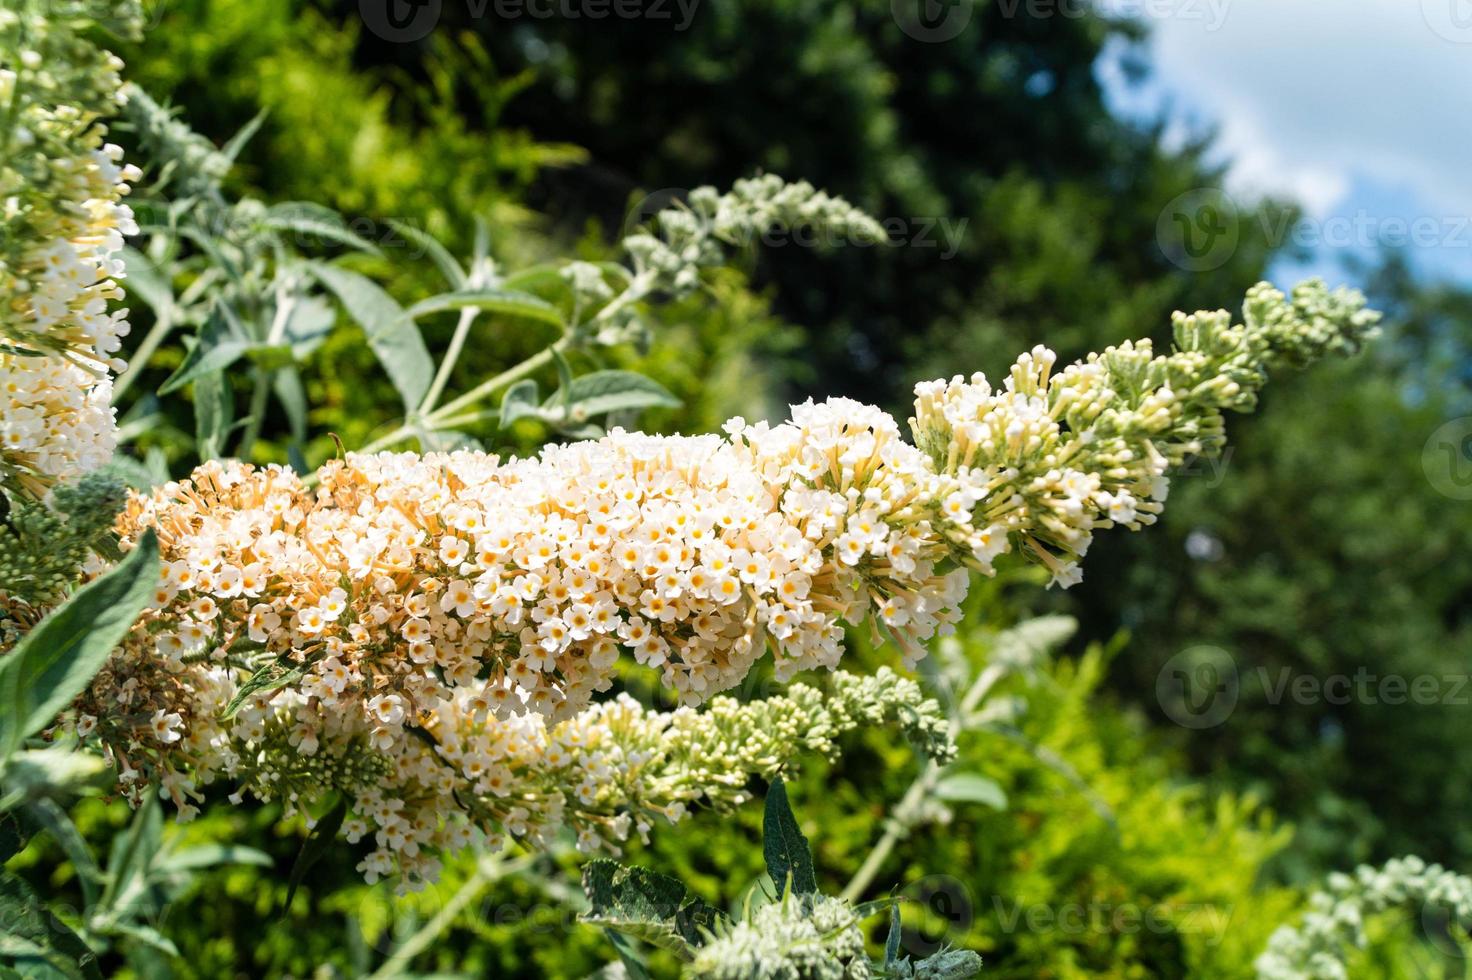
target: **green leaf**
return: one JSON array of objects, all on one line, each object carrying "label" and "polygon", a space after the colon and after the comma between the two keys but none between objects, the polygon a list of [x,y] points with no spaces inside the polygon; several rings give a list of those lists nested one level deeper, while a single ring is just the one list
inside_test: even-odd
[{"label": "green leaf", "polygon": [[307,435],[307,396],[299,373],[294,366],[276,371],[272,376],[272,386],[278,400],[285,411],[292,436],[298,443],[305,442]]},{"label": "green leaf", "polygon": [[236,693],[228,703],[221,717],[225,720],[233,719],[239,711],[252,697],[274,691],[301,680],[314,661],[301,662],[293,659],[293,651],[286,651],[258,669],[238,687]]},{"label": "green leaf", "polygon": [[899,903],[895,903],[890,909],[889,930],[885,942],[884,965],[886,970],[891,969],[898,963],[902,934],[902,927]]},{"label": "green leaf", "polygon": [[326,339],[336,322],[336,313],[330,302],[318,295],[308,294],[298,294],[291,297],[292,305],[285,324],[284,337],[297,361],[303,360],[316,350]]},{"label": "green leaf", "polygon": [[98,905],[99,914],[113,909],[127,911],[135,908],[148,884],[148,872],[154,857],[160,851],[162,832],[162,808],[156,796],[150,796],[139,807],[126,831],[114,839],[109,855],[104,893]]},{"label": "green leaf", "polygon": [[435,238],[423,230],[400,221],[390,220],[388,223],[391,228],[410,242],[420,247],[430,257],[452,288],[457,290],[463,288],[467,281],[466,273],[451,253]]},{"label": "green leaf", "polygon": [[563,319],[556,307],[544,300],[531,294],[498,289],[459,290],[434,296],[412,305],[408,311],[410,317],[417,320],[434,313],[470,307],[506,316],[534,320],[558,327],[563,326]]},{"label": "green leaf", "polygon": [[175,307],[175,298],[166,274],[145,254],[129,246],[125,246],[121,253],[125,268],[127,293],[130,298],[136,297],[146,303],[159,318],[172,317]]},{"label": "green leaf", "polygon": [[534,266],[508,276],[500,282],[500,288],[520,292],[524,292],[539,288],[547,290],[565,290],[568,285],[566,278],[562,275],[561,264],[547,263]]},{"label": "green leaf", "polygon": [[195,381],[193,391],[196,427],[196,451],[202,460],[216,459],[224,454],[226,439],[232,428],[234,411],[233,389],[228,376],[222,372],[202,376]]},{"label": "green leaf", "polygon": [[158,582],[158,547],[154,532],[150,528],[121,563],[100,578],[82,587],[67,602],[44,618],[0,662],[0,763],[7,759],[26,738],[50,724],[54,716],[82,692],[149,603]]},{"label": "green leaf", "polygon": [[624,968],[626,976],[632,980],[654,980],[647,966],[629,940],[612,928],[605,928],[603,931],[605,936],[614,947]]},{"label": "green leaf", "polygon": [[682,402],[657,382],[636,372],[620,370],[604,370],[590,373],[573,379],[565,393],[561,390],[552,394],[544,407],[551,408],[561,400],[565,400],[570,412],[582,418],[618,411],[656,407],[679,407]]},{"label": "green leaf", "polygon": [[39,750],[21,750],[13,753],[4,767],[5,796],[0,797],[0,810],[8,809],[23,802],[48,796],[75,792],[107,770],[106,762],[98,756],[64,747],[51,747]]},{"label": "green leaf", "polygon": [[813,894],[819,891],[808,841],[802,833],[791,810],[783,781],[778,777],[773,780],[766,798],[763,822],[763,850],[768,874],[781,894],[790,890],[798,894]]},{"label": "green leaf", "polygon": [[938,798],[947,802],[960,803],[976,803],[985,805],[1003,812],[1007,807],[1007,795],[999,784],[993,780],[974,773],[957,773],[945,776],[937,783],[934,792]]},{"label": "green leaf", "polygon": [[214,844],[204,844],[168,853],[155,864],[155,870],[170,872],[192,871],[222,865],[232,864],[270,867],[273,863],[272,859],[262,851],[247,846]]},{"label": "green leaf", "polygon": [[287,896],[282,909],[282,916],[288,914],[295,895],[307,872],[319,862],[334,840],[346,817],[348,804],[345,798],[340,800],[326,815],[319,820],[303,843],[294,862],[289,875]]},{"label": "green leaf", "polygon": [[540,415],[538,386],[534,380],[524,379],[508,389],[503,397],[500,407],[499,425],[503,429],[518,419],[527,416]]},{"label": "green leaf", "polygon": [[548,401],[558,401],[562,417],[566,419],[571,419],[572,411],[570,396],[574,379],[571,367],[559,346],[555,345],[550,348],[559,379],[559,388]]},{"label": "green leaf", "polygon": [[233,164],[243,148],[258,131],[268,115],[268,109],[263,109],[232,136],[219,151],[220,155]]},{"label": "green leaf", "polygon": [[24,976],[48,976],[54,973],[67,977],[101,980],[96,954],[63,922],[50,912],[24,881],[12,874],[0,872],[0,955],[19,960],[40,961],[16,963]]},{"label": "green leaf", "polygon": [[349,315],[364,331],[370,346],[403,399],[406,414],[412,414],[423,401],[434,373],[434,365],[418,328],[412,319],[396,301],[377,285],[362,275],[337,267],[320,263],[309,263],[310,270],[342,303]]},{"label": "green leaf", "polygon": [[691,948],[704,942],[703,930],[710,931],[724,916],[719,910],[689,893],[684,884],[677,879],[641,868],[623,866],[612,860],[598,858],[585,866],[582,877],[583,887],[592,909],[581,917],[585,921],[626,934],[686,957],[690,955]]},{"label": "green leaf", "polygon": [[173,942],[151,926],[123,921],[114,921],[107,924],[106,931],[143,944],[166,955],[178,957],[179,952]]},{"label": "green leaf", "polygon": [[228,307],[217,303],[180,365],[158,389],[160,395],[169,394],[206,375],[224,370],[245,354],[254,345],[243,334]]},{"label": "green leaf", "polygon": [[99,883],[103,877],[90,848],[64,809],[51,799],[40,799],[28,805],[25,812],[38,827],[50,833],[60,846],[73,867],[82,892],[85,905],[90,907],[96,902]]},{"label": "green leaf", "polygon": [[[279,232],[288,232],[331,241],[362,251],[379,254],[377,247],[354,232],[337,212],[323,206],[309,202],[294,201],[276,204],[269,208],[260,223],[263,228]],[[298,249],[307,243],[294,242]]]}]

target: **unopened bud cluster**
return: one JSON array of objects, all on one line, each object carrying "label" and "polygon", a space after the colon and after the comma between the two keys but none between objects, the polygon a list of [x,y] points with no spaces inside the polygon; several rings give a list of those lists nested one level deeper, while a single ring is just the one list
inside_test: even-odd
[{"label": "unopened bud cluster", "polygon": [[[1353,875],[1332,874],[1325,888],[1311,895],[1308,911],[1298,927],[1282,926],[1274,933],[1265,952],[1255,963],[1259,980],[1351,980],[1347,960],[1352,950],[1364,948],[1369,943],[1368,922],[1372,917],[1398,908],[1411,912],[1423,926],[1430,927],[1443,916],[1450,926],[1446,941],[1453,944],[1466,943],[1468,929],[1472,927],[1472,880],[1413,856],[1391,860],[1380,869],[1362,864]],[[1466,956],[1464,946],[1458,958]]]},{"label": "unopened bud cluster", "polygon": [[1002,387],[994,389],[982,375],[920,384],[916,390],[915,437],[940,472],[956,479],[975,506],[976,525],[999,530],[1052,571],[1054,582],[1066,587],[1080,580],[1079,566],[1097,530],[1121,524],[1134,530],[1154,522],[1167,496],[1169,470],[1193,455],[1216,456],[1225,442],[1223,410],[1250,411],[1270,369],[1307,364],[1328,354],[1353,352],[1372,334],[1379,315],[1365,309],[1363,297],[1350,290],[1329,291],[1319,280],[1299,285],[1289,297],[1265,283],[1250,290],[1240,325],[1225,311],[1174,316],[1174,350],[1158,355],[1149,340],[1125,343],[1054,373],[1055,355],[1041,346],[1019,358]]},{"label": "unopened bud cluster", "polygon": [[886,241],[884,229],[871,217],[842,198],[830,196],[806,182],[788,183],[773,174],[735,182],[731,191],[722,195],[709,185],[693,190],[684,205],[664,209],[655,217],[659,236],[636,233],[623,241],[634,261],[636,271],[654,274],[657,287],[679,296],[695,288],[699,281],[699,269],[725,262],[725,247],[750,245],[771,229],[797,230],[806,228],[820,230],[826,241],[871,244]]},{"label": "unopened bud cluster", "polygon": [[[0,523],[0,630],[29,628],[44,610],[60,602],[69,587],[85,573],[100,566],[96,553],[123,507],[127,489],[119,480],[101,473],[91,473],[70,484],[57,485],[43,501],[18,498]],[[0,640],[0,650],[11,644]]]}]

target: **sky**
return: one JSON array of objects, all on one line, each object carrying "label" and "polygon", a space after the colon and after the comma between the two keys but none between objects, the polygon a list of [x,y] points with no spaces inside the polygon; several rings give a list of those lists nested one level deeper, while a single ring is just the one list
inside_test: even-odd
[{"label": "sky", "polygon": [[1425,275],[1472,283],[1472,0],[1095,0],[1106,11],[1143,18],[1153,30],[1147,49],[1154,75],[1144,86],[1127,87],[1111,58],[1098,66],[1115,112],[1152,117],[1165,108],[1176,138],[1215,127],[1223,159],[1230,162],[1227,191],[1243,202],[1263,193],[1286,194],[1307,209],[1306,222],[1293,234],[1314,253],[1305,263],[1283,260],[1274,278],[1312,271],[1343,279],[1341,256],[1372,254],[1379,240],[1404,241],[1414,263]]}]

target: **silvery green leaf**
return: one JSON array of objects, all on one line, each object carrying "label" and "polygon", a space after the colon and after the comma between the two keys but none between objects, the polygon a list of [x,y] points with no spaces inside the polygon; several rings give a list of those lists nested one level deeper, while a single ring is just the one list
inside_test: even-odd
[{"label": "silvery green leaf", "polygon": [[499,424],[503,429],[516,420],[529,415],[533,416],[540,415],[538,386],[534,380],[524,379],[507,390],[501,402]]},{"label": "silvery green leaf", "polygon": [[158,580],[158,548],[155,534],[150,528],[116,567],[80,589],[65,603],[41,620],[0,662],[0,761],[6,760],[27,737],[50,725],[56,714],[82,692],[152,599]]},{"label": "silvery green leaf", "polygon": [[360,274],[335,266],[319,263],[309,263],[308,268],[342,303],[348,313],[363,329],[370,346],[401,396],[407,414],[412,414],[423,401],[434,373],[434,365],[417,325],[401,306],[379,286]]},{"label": "silvery green leaf", "polygon": [[[294,201],[279,203],[268,208],[260,223],[263,228],[278,232],[288,232],[334,242],[362,251],[379,254],[377,247],[353,231],[338,213],[329,208],[309,202]],[[297,241],[292,243],[300,247],[310,243]]]},{"label": "silvery green leaf", "polygon": [[611,412],[656,407],[679,407],[682,402],[657,382],[636,372],[620,370],[603,370],[573,378],[566,389],[553,393],[544,405],[544,409],[551,409],[560,404],[566,405],[571,417],[577,421]]},{"label": "silvery green leaf", "polygon": [[466,273],[454,257],[436,238],[424,231],[407,223],[394,220],[387,222],[393,230],[424,251],[433,261],[452,288],[457,290],[463,288],[467,281]]},{"label": "silvery green leaf", "polygon": [[985,805],[997,810],[1005,810],[1007,806],[1007,795],[998,782],[974,773],[956,773],[943,777],[935,786],[934,792],[939,799],[953,803],[975,803]]},{"label": "silvery green leaf", "polygon": [[486,288],[487,289],[464,290],[436,295],[415,304],[408,309],[409,316],[416,320],[438,312],[471,308],[511,317],[534,320],[558,327],[564,325],[563,317],[556,307],[546,301],[528,293]]}]

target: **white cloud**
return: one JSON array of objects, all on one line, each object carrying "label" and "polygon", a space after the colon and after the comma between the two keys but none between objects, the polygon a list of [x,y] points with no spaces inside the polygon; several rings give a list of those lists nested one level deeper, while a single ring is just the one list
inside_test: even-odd
[{"label": "white cloud", "polygon": [[1221,149],[1232,159],[1231,184],[1244,191],[1276,191],[1291,194],[1315,214],[1325,214],[1342,202],[1357,179],[1406,188],[1438,214],[1472,214],[1472,0],[1107,0],[1107,6],[1124,4],[1145,15],[1153,27],[1151,52],[1159,83],[1177,105],[1190,108],[1199,121],[1219,124]]}]

